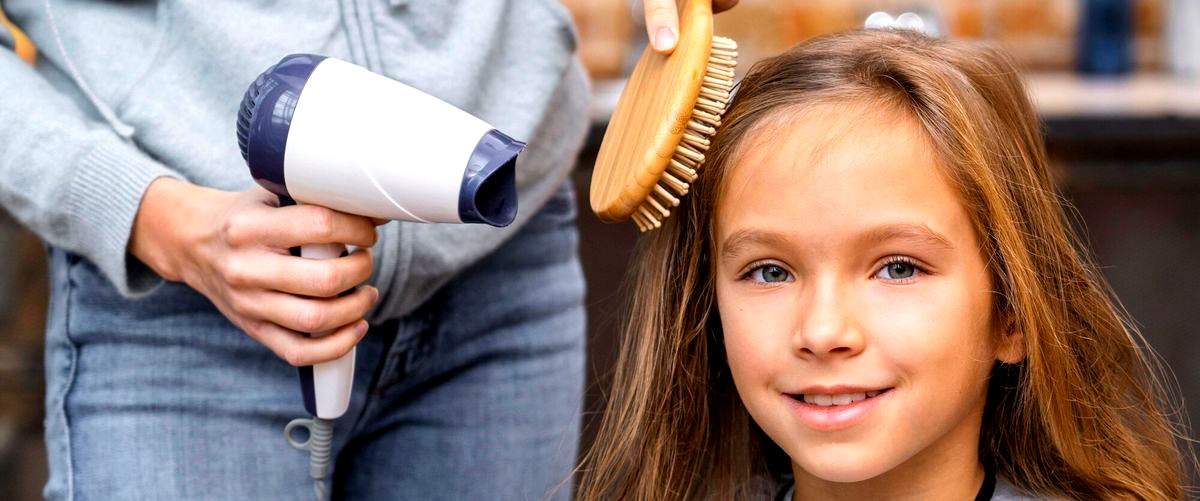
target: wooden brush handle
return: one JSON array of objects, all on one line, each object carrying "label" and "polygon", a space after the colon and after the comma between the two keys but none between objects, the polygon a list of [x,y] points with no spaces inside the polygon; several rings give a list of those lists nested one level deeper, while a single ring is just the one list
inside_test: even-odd
[{"label": "wooden brush handle", "polygon": [[711,49],[713,24],[711,0],[682,0],[678,3],[680,20],[680,32],[678,44],[672,54],[664,56],[647,47],[631,75],[611,118],[599,151],[591,181],[590,198],[592,209],[602,221],[617,222],[627,220],[646,198],[659,180],[680,141],[699,94]]}]

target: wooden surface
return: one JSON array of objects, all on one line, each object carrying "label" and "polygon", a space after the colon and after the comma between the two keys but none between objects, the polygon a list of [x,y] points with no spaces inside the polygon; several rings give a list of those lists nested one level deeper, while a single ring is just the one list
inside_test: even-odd
[{"label": "wooden surface", "polygon": [[609,123],[596,162],[590,190],[591,207],[601,220],[614,223],[627,220],[648,195],[660,178],[681,139],[686,124],[699,94],[711,47],[712,33],[711,4],[709,0],[684,0],[680,6],[680,39],[675,51],[669,56],[662,56],[647,48],[631,75]]}]

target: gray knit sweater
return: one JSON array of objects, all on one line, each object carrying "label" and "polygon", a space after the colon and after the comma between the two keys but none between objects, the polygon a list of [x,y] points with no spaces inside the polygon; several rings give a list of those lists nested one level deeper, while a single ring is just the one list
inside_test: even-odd
[{"label": "gray knit sweater", "polygon": [[554,0],[291,0],[286,2],[237,0],[178,1],[2,0],[5,10],[42,50],[37,67],[29,67],[8,50],[0,48],[0,205],[50,244],[77,253],[94,262],[124,295],[136,296],[150,290],[160,279],[126,252],[132,223],[145,188],[158,176],[172,176],[224,190],[241,190],[253,186],[234,139],[235,114],[246,85],[261,71],[291,52],[319,53],[351,61],[424,90],[474,114],[529,145],[518,161],[519,214],[516,223],[504,230],[472,225],[425,225],[393,222],[380,229],[374,282],[383,296],[375,317],[395,317],[411,311],[460,270],[492,251],[524,223],[565,179],[586,131],[587,82],[574,56],[575,40],[568,12]]}]

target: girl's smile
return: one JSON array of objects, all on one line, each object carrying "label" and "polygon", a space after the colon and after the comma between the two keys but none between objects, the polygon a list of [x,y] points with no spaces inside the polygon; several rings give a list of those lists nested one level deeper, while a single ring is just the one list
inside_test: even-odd
[{"label": "girl's smile", "polygon": [[814,387],[801,393],[783,394],[795,410],[801,422],[812,429],[820,431],[834,431],[854,426],[868,419],[872,410],[885,402],[891,394],[893,387],[885,387],[881,389],[867,389],[862,387],[836,386],[826,388]]}]

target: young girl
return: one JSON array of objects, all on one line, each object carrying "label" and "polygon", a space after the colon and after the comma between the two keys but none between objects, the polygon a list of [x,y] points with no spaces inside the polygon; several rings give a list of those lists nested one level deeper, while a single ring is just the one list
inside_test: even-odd
[{"label": "young girl", "polygon": [[858,31],[818,38],[756,65],[743,79],[693,192],[663,228],[646,236],[635,268],[632,310],[601,428],[583,464],[580,499],[1017,499],[1031,497],[1181,499],[1185,463],[1156,366],[1072,230],[1051,180],[1038,123],[1012,62],[1000,51],[900,31]]}]

